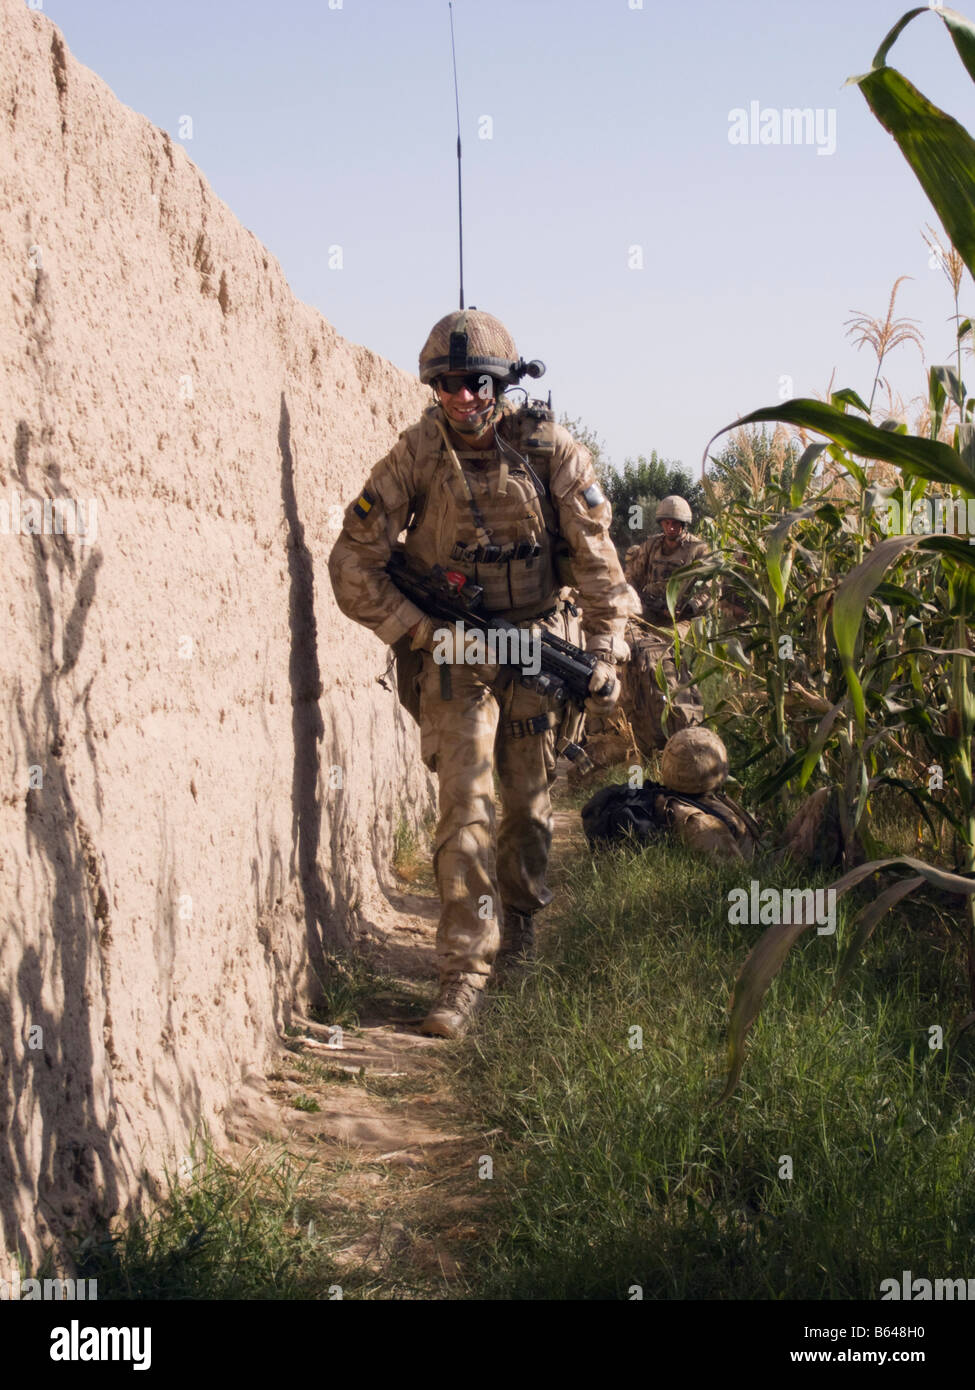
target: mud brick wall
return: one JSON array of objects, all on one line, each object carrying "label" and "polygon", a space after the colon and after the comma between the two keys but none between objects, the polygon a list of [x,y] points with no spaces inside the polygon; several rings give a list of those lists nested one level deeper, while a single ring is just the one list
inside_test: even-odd
[{"label": "mud brick wall", "polygon": [[414,726],[376,682],[386,651],[336,610],[325,566],[343,504],[428,398],[416,379],[338,336],[321,315],[294,299],[279,265],[212,192],[185,152],[72,58],[54,24],[19,0],[0,0],[0,591],[3,730],[0,746],[0,1249],[32,1256],[70,1225],[131,1207],[144,1178],[174,1164],[203,1123],[219,1138],[222,1115],[245,1075],[261,1067],[294,999],[313,996],[328,953],[381,928],[389,907],[382,890],[398,820],[416,821],[431,802]]}]

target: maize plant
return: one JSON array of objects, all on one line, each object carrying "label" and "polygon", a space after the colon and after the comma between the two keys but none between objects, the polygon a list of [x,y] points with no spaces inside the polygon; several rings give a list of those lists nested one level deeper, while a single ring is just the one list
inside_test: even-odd
[{"label": "maize plant", "polygon": [[[936,484],[944,509],[975,501],[975,398],[968,398],[958,370],[936,366],[929,375],[927,435],[891,421],[875,426],[870,407],[849,389],[822,401],[799,398],[743,416],[737,427],[776,421],[826,438],[806,451],[788,496],[757,497],[741,516],[719,524],[719,540],[736,558],[710,562],[736,586],[750,612],[739,636],[742,667],[768,687],[767,739],[760,752],[776,755],[764,790],[801,791],[815,778],[838,779],[846,854],[878,851],[869,820],[871,791],[887,783],[910,795],[926,816],[933,810],[954,829],[957,863],[953,872],[912,857],[874,858],[851,869],[832,885],[839,897],[880,870],[904,864],[912,873],[891,883],[857,915],[838,972],[838,986],[884,913],[924,884],[962,897],[971,1010],[958,1030],[975,1023],[975,809],[971,756],[975,711],[968,623],[975,608],[975,547],[956,535],[917,533],[902,524],[886,535],[897,489],[877,483],[868,461],[884,463],[898,473],[902,518]],[[944,24],[969,75],[975,82],[975,26],[954,11],[924,7],[909,11],[886,36],[868,73],[853,79],[882,125],[892,134],[939,216],[953,246],[970,273],[975,273],[975,140],[885,61],[903,28],[920,15],[937,15]],[[740,971],[732,999],[726,1098],[738,1083],[747,1032],[790,949],[811,921],[771,927],[761,938]],[[788,700],[805,683],[782,672],[774,644],[790,623],[802,639],[809,699],[805,715]],[[918,771],[929,766],[941,769],[944,789],[918,783]],[[959,416],[949,444],[940,438],[952,405]],[[725,636],[714,654],[725,661],[739,652]]]}]

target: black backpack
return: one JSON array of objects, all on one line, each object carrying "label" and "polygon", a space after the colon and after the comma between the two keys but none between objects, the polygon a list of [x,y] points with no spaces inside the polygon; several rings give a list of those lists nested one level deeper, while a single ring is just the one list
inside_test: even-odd
[{"label": "black backpack", "polygon": [[606,843],[622,841],[630,835],[643,844],[652,843],[671,828],[670,806],[675,802],[688,804],[723,821],[738,839],[741,835],[741,826],[729,808],[716,797],[707,794],[697,795],[677,793],[662,784],[647,781],[642,787],[634,788],[624,784],[614,784],[600,790],[582,807],[581,815],[584,831],[589,844],[594,848]]}]

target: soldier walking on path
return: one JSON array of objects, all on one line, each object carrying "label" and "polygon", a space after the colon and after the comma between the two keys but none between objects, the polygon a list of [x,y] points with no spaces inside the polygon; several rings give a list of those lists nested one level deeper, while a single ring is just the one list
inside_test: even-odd
[{"label": "soldier walking on path", "polygon": [[[625,576],[635,589],[643,606],[644,624],[630,624],[627,634],[632,656],[625,673],[621,704],[630,722],[639,751],[644,757],[664,746],[669,735],[703,722],[703,702],[683,659],[678,673],[674,649],[674,626],[667,606],[666,589],[674,571],[710,553],[707,543],[689,531],[692,513],[685,499],[674,494],[661,500],[655,513],[662,530],[630,549],[625,556]],[[683,642],[694,619],[710,602],[709,586],[689,580],[678,595],[675,607],[678,635]],[[657,670],[662,672],[667,692],[658,683]],[[667,710],[667,694],[672,702]]]},{"label": "soldier walking on path", "polygon": [[[448,314],[434,326],[420,354],[420,378],[436,390],[437,400],[374,468],[345,516],[343,529],[329,559],[330,574],[338,606],[396,650],[401,698],[419,716],[422,758],[438,777],[439,813],[433,861],[442,906],[437,939],[440,991],[422,1031],[449,1038],[463,1036],[493,965],[508,966],[534,953],[534,914],[552,900],[545,878],[553,830],[549,790],[555,775],[555,747],[561,715],[555,701],[520,684],[512,667],[443,659],[444,644],[432,621],[394,586],[385,567],[403,530],[407,558],[428,570],[437,565],[460,572],[484,590],[483,609],[527,629],[534,624],[578,644],[578,619],[559,593],[569,583],[581,596],[587,650],[599,656],[590,684],[589,710],[608,714],[620,694],[614,664],[628,655],[623,633],[634,604],[608,531],[612,512],[598,484],[590,456],[538,401],[518,406],[500,394],[528,371],[503,323],[474,308]],[[500,784],[501,824],[495,839],[494,772]]]}]

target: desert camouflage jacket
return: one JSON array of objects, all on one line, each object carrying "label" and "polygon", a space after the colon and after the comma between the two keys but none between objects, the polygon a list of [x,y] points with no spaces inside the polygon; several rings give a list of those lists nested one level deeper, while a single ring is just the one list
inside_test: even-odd
[{"label": "desert camouflage jacket", "polygon": [[[405,550],[423,565],[450,564],[454,545],[469,543],[472,535],[461,533],[470,523],[464,504],[457,501],[454,473],[436,422],[446,423],[439,406],[429,408],[417,424],[403,432],[391,451],[375,465],[356,500],[346,509],[342,532],[329,557],[329,572],[340,611],[373,631],[386,645],[393,645],[422,617],[420,610],[400,593],[384,571],[393,546],[405,531]],[[554,547],[564,540],[571,563],[572,579],[583,606],[582,627],[588,638],[623,637],[627,619],[634,614],[634,604],[608,531],[612,511],[598,483],[589,453],[565,429],[548,420],[543,427],[525,409],[507,405],[497,429],[529,462],[545,490],[544,506],[546,538]],[[449,436],[476,495],[485,507],[501,493],[509,493],[508,463],[497,449],[487,450],[477,459],[454,434]],[[494,542],[517,544],[520,532],[491,535]],[[544,434],[543,451],[534,447]]]},{"label": "desert camouflage jacket", "polygon": [[[707,543],[692,533],[685,532],[674,551],[668,555],[663,548],[664,536],[661,532],[653,534],[647,541],[629,548],[625,557],[625,575],[639,595],[643,605],[643,615],[648,621],[670,620],[666,600],[666,587],[674,571],[710,553]],[[676,610],[678,620],[694,617],[706,607],[710,600],[710,584],[706,581],[698,585],[688,597],[694,581],[689,581],[678,595]]]}]

